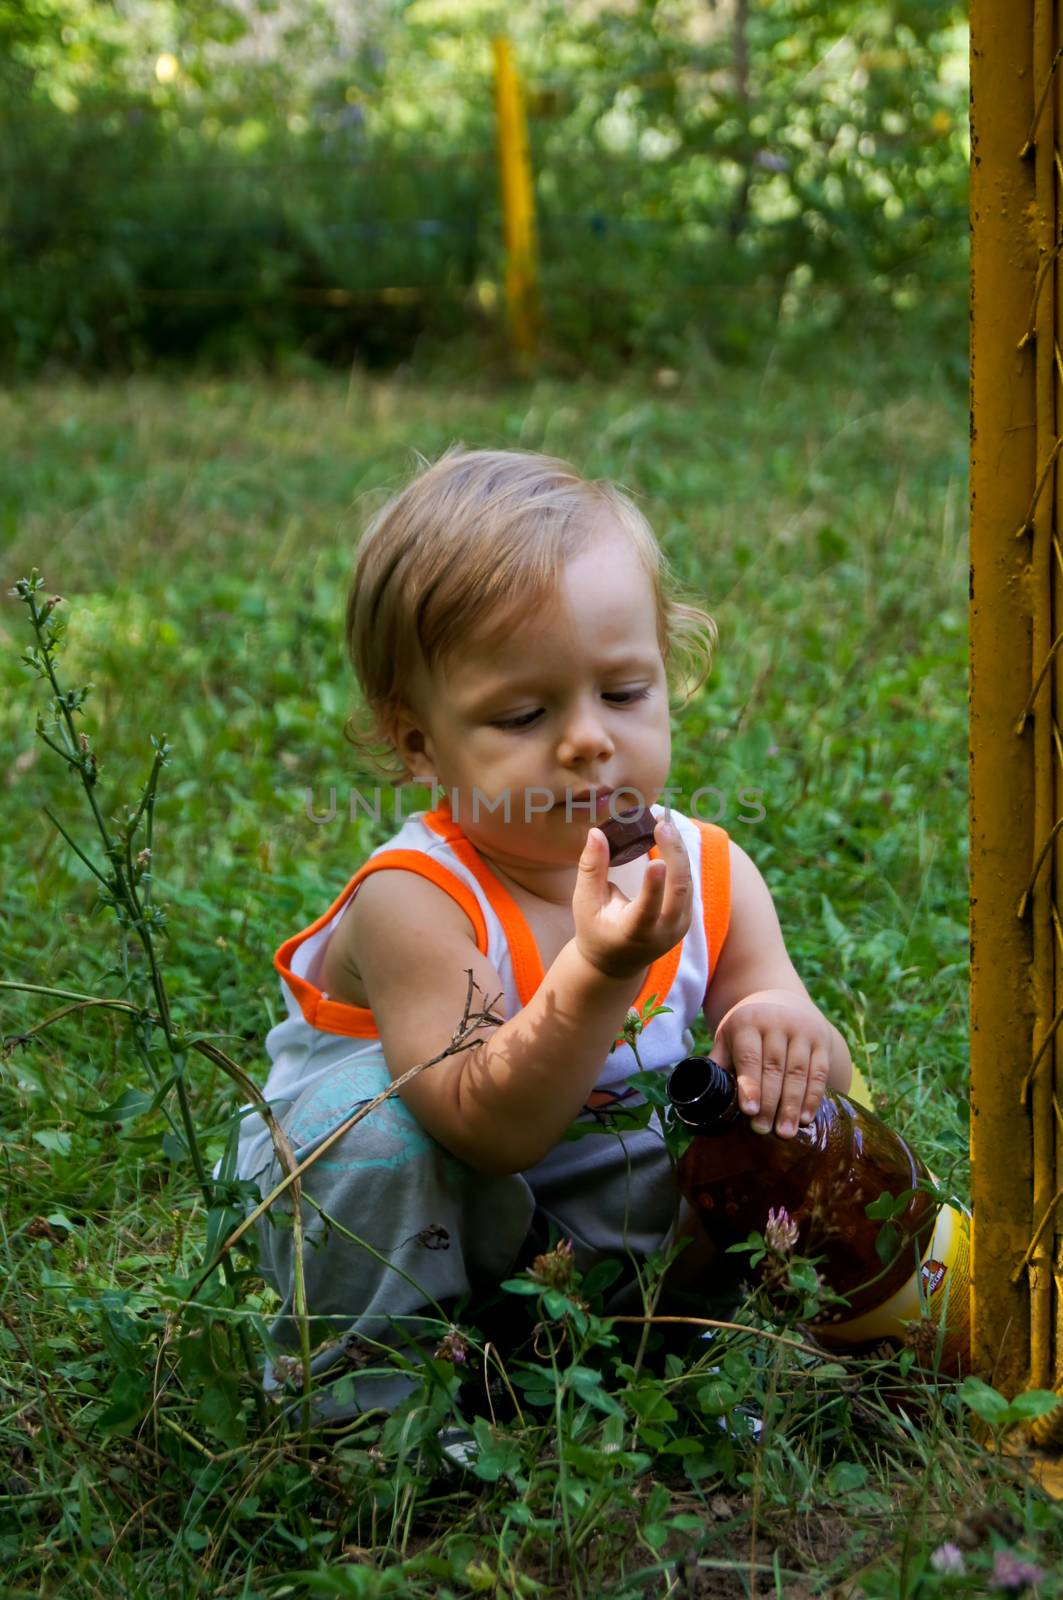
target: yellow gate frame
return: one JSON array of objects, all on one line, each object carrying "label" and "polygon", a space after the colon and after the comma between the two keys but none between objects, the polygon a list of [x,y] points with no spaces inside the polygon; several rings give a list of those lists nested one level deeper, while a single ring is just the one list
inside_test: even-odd
[{"label": "yellow gate frame", "polygon": [[[1063,561],[1058,411],[1063,381],[1060,266],[1063,166],[1058,148],[1061,80],[1058,0],[972,0],[972,271],[970,712],[971,880],[971,1143],[973,1174],[972,1311],[975,1368],[1009,1394],[1028,1386],[1060,1388],[1063,1377],[1063,1097],[1063,925],[1056,891],[1063,881]],[[1063,1443],[1062,1409],[1033,1430],[1043,1444]]]}]

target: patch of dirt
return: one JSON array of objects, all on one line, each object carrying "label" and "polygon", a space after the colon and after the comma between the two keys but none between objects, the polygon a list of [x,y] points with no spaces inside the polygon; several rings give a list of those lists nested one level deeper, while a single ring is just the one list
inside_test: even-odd
[{"label": "patch of dirt", "polygon": [[[854,1528],[852,1521],[836,1511],[810,1512],[797,1518],[779,1516],[777,1521],[763,1515],[754,1544],[750,1524],[751,1505],[747,1496],[721,1493],[711,1497],[704,1537],[696,1553],[672,1551],[678,1585],[673,1600],[749,1600],[750,1595],[775,1596],[774,1562],[783,1573],[785,1600],[823,1600],[844,1595],[849,1577],[885,1548],[889,1539],[872,1539],[866,1528]],[[678,1495],[670,1511],[691,1511],[696,1507]],[[834,1575],[834,1586],[828,1589],[823,1582],[826,1574]]]}]

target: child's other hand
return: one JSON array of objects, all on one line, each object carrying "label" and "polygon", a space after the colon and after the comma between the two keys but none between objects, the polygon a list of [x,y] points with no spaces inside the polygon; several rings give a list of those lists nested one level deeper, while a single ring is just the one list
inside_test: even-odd
[{"label": "child's other hand", "polygon": [[718,1026],[713,1045],[713,1058],[722,1066],[732,1066],[737,1074],[741,1110],[753,1118],[752,1125],[759,1132],[773,1131],[783,1137],[793,1137],[799,1124],[814,1119],[827,1086],[830,1063],[831,1030],[828,1021],[810,1000],[777,989],[748,997],[734,1006]]},{"label": "child's other hand", "polygon": [[692,908],[692,886],[690,860],[676,826],[660,818],[655,829],[655,840],[662,858],[648,863],[638,897],[630,901],[617,886],[609,882],[609,845],[600,828],[590,828],[580,861],[572,905],[577,946],[587,960],[606,976],[621,978],[634,976],[681,941],[689,928]]}]

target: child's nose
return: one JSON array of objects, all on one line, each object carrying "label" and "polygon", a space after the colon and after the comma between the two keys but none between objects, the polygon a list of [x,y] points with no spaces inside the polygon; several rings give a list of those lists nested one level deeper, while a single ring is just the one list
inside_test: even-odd
[{"label": "child's nose", "polygon": [[604,759],[613,753],[614,744],[600,716],[592,708],[582,708],[572,714],[564,728],[559,748],[560,759],[566,763],[578,760]]}]

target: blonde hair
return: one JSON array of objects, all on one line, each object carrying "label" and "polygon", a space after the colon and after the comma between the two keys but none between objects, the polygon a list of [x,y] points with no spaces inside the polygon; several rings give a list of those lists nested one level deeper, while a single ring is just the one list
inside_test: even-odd
[{"label": "blonde hair", "polygon": [[373,516],[360,541],[346,612],[346,645],[365,703],[347,720],[346,737],[378,772],[399,784],[409,777],[407,766],[386,766],[379,754],[396,754],[392,733],[397,712],[411,710],[410,684],[418,664],[430,673],[474,638],[488,646],[505,635],[515,616],[555,594],[559,570],[584,546],[606,515],[628,536],[653,587],[659,643],[670,681],[685,682],[684,705],[710,674],[717,635],[716,623],[702,608],[681,596],[676,578],[646,518],[627,494],[608,481],[583,479],[569,463],[536,452],[467,449],[457,442],[432,464],[419,457],[423,468]]}]

